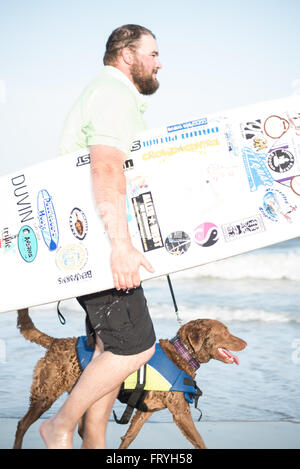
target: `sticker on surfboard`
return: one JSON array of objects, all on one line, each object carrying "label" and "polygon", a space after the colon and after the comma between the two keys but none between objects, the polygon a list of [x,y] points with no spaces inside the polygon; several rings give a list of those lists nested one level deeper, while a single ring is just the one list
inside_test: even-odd
[{"label": "sticker on surfboard", "polygon": [[189,235],[183,231],[175,231],[168,236],[165,241],[165,247],[168,252],[169,253],[173,255],[179,256],[185,254],[189,248],[191,243],[191,241]]}]

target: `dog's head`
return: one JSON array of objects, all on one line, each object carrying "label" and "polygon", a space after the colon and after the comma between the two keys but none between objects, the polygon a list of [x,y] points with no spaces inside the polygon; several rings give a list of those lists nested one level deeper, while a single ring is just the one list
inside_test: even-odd
[{"label": "dog's head", "polygon": [[191,321],[184,325],[179,329],[178,334],[183,342],[192,353],[192,354],[199,363],[206,363],[212,358],[223,362],[227,364],[239,363],[239,359],[230,351],[241,351],[246,347],[247,343],[243,340],[231,334],[226,326],[222,323],[220,321],[208,319],[199,319],[197,320]]}]

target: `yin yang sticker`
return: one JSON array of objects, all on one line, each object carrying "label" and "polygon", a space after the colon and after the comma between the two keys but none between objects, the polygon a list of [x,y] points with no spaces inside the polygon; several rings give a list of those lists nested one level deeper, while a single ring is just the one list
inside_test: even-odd
[{"label": "yin yang sticker", "polygon": [[219,239],[219,231],[218,227],[214,224],[209,222],[206,222],[201,224],[195,229],[194,238],[195,242],[199,245],[203,247],[210,247],[217,243]]}]

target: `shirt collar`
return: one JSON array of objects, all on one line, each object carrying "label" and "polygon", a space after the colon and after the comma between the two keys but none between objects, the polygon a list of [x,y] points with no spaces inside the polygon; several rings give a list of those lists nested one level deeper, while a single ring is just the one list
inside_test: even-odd
[{"label": "shirt collar", "polygon": [[122,71],[115,67],[109,65],[105,65],[104,68],[105,72],[118,79],[128,86],[128,87],[134,94],[137,99],[140,112],[143,113],[145,112],[147,108],[147,104],[145,99],[143,95],[140,93],[132,82]]}]

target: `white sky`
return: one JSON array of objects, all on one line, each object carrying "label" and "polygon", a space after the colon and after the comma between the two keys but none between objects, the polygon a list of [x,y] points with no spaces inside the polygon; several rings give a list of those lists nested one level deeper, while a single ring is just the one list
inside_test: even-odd
[{"label": "white sky", "polygon": [[157,37],[163,68],[159,74],[160,88],[150,100],[146,118],[149,127],[157,127],[203,116],[208,113],[286,96],[300,91],[299,29],[300,21],[300,0],[215,0],[210,2],[202,0],[153,0],[145,2],[141,0],[105,0],[0,0],[0,147],[1,163],[0,176],[56,156],[59,135],[66,113],[82,90],[101,69],[106,40],[113,29],[123,24],[134,23],[149,27]]}]

